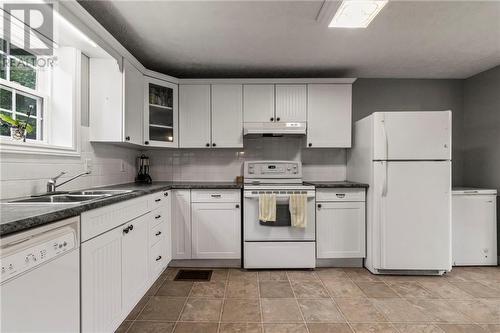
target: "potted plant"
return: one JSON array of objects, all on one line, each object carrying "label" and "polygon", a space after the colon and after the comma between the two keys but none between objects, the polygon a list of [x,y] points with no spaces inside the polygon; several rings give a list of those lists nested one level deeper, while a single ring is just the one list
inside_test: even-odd
[{"label": "potted plant", "polygon": [[0,122],[2,126],[9,126],[11,133],[11,137],[16,140],[21,140],[26,141],[26,134],[33,132],[33,126],[28,123],[30,116],[30,112],[28,112],[26,121],[17,120],[5,114],[0,114]]}]

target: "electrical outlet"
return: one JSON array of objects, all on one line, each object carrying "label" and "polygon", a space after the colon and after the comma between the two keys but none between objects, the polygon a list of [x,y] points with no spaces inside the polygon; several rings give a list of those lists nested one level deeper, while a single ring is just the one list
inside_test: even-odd
[{"label": "electrical outlet", "polygon": [[124,161],[121,161],[120,171],[123,172],[127,171],[126,170],[126,166]]},{"label": "electrical outlet", "polygon": [[93,170],[93,168],[92,159],[88,158],[86,158],[84,162],[84,168],[86,172],[92,172]]}]

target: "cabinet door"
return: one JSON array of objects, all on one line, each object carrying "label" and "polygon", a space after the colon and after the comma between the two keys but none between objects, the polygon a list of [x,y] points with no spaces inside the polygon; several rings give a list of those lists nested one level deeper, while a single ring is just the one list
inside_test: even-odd
[{"label": "cabinet door", "polygon": [[123,138],[123,74],[119,69],[117,61],[113,59],[90,58],[89,67],[89,110],[90,114],[89,121],[90,141],[113,142],[121,142]]},{"label": "cabinet door", "polygon": [[243,85],[243,106],[244,122],[274,122],[274,113],[275,102],[274,85],[256,84]]},{"label": "cabinet door", "polygon": [[276,85],[276,121],[285,122],[305,122],[307,119],[307,89],[306,85],[291,84],[289,85]]},{"label": "cabinet door", "polygon": [[122,318],[122,229],[123,228],[119,227],[81,244],[81,318],[82,332],[113,332],[121,324]]},{"label": "cabinet door", "polygon": [[163,203],[163,208],[166,216],[165,221],[165,241],[164,239],[165,245],[165,267],[169,264],[172,258],[172,191],[167,191],[164,193],[165,199]]},{"label": "cabinet door", "polygon": [[316,220],[317,224],[317,258],[361,258],[365,257],[365,202],[321,202],[317,204]]},{"label": "cabinet door", "polygon": [[307,147],[318,148],[347,148],[351,147],[351,119],[352,105],[351,101],[352,85],[348,84],[309,84],[308,87]]},{"label": "cabinet door", "polygon": [[243,143],[242,125],[243,119],[243,98],[242,85],[237,84],[233,85],[216,84],[212,86],[211,90],[212,114],[212,146],[222,148],[243,148]]},{"label": "cabinet door", "polygon": [[139,145],[143,144],[143,117],[144,103],[143,105],[144,97],[144,79],[142,73],[126,60],[124,60],[124,121],[124,141],[127,142]]},{"label": "cabinet door", "polygon": [[193,259],[239,259],[241,256],[241,224],[240,203],[192,203],[192,233]]},{"label": "cabinet door", "polygon": [[173,212],[172,217],[172,259],[191,259],[191,213],[190,190],[177,190],[173,192],[172,201],[172,208]]},{"label": "cabinet door", "polygon": [[195,148],[210,147],[211,140],[210,133],[210,85],[179,85],[179,120],[180,148]]},{"label": "cabinet door", "polygon": [[125,316],[131,310],[144,294],[148,288],[149,278],[148,256],[149,242],[148,233],[149,235],[149,219],[151,219],[151,213],[148,213],[121,226],[123,235],[122,240],[122,285],[123,309]]},{"label": "cabinet door", "polygon": [[144,144],[147,146],[166,147],[178,147],[178,85],[160,80],[146,77],[146,82],[144,88],[145,92],[144,133]]}]

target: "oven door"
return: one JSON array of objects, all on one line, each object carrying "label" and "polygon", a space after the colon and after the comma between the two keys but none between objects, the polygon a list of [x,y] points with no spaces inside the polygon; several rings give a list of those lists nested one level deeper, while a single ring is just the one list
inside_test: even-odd
[{"label": "oven door", "polygon": [[272,222],[262,223],[259,219],[259,191],[244,191],[244,241],[291,241],[296,240],[315,241],[315,191],[307,191],[307,224],[306,228],[300,228],[292,227],[290,222],[289,203],[289,195],[293,192],[285,193],[281,191],[276,196],[277,201],[276,208],[276,222]]}]

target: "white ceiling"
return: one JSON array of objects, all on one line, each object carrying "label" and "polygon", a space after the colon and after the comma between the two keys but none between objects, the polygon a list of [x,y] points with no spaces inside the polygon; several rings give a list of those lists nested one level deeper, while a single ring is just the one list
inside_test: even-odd
[{"label": "white ceiling", "polygon": [[87,10],[148,68],[181,78],[238,77],[353,77],[406,78],[465,78],[500,64],[500,1],[390,1],[367,29],[331,29],[315,20],[324,1],[206,1],[79,1]]}]

